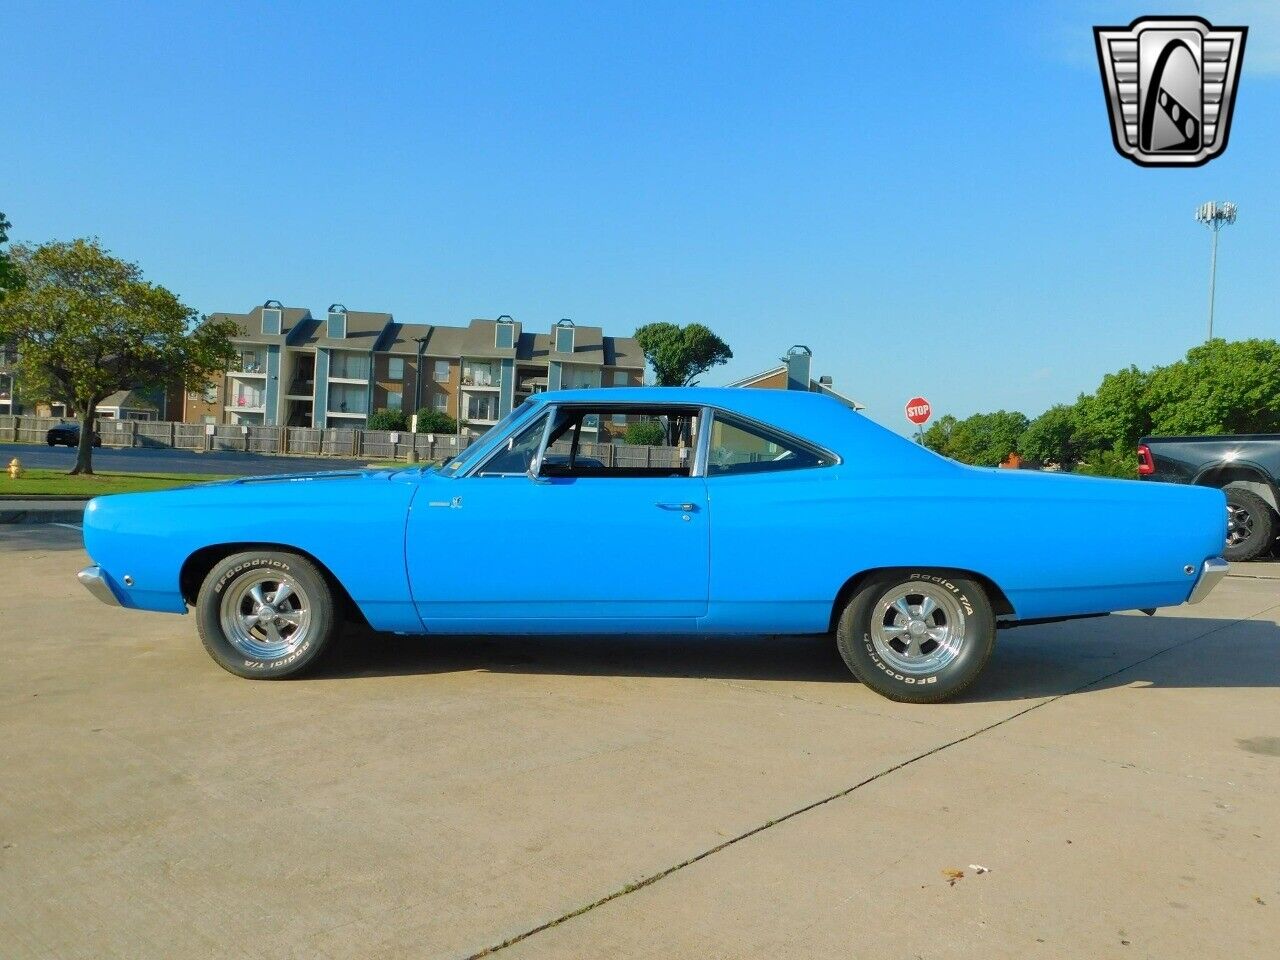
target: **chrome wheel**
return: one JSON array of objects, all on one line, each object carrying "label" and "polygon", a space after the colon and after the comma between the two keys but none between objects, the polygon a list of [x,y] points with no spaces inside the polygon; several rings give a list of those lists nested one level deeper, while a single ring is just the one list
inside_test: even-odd
[{"label": "chrome wheel", "polygon": [[965,616],[959,604],[949,591],[924,582],[912,582],[897,585],[885,593],[873,607],[870,625],[870,634],[876,653],[886,664],[902,674],[916,676],[935,673],[943,669],[959,655],[965,643]]},{"label": "chrome wheel", "polygon": [[1252,514],[1245,508],[1235,503],[1227,502],[1227,529],[1226,546],[1231,547],[1239,546],[1249,540],[1253,533],[1254,520]]},{"label": "chrome wheel", "polygon": [[220,626],[227,640],[244,656],[259,661],[277,660],[289,656],[305,642],[310,631],[312,606],[306,593],[295,580],[278,572],[263,570],[247,574],[229,586],[220,606]]}]

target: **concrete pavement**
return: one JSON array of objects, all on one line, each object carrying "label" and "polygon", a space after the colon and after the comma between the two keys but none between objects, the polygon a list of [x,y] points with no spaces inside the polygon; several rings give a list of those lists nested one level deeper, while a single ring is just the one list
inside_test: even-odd
[{"label": "concrete pavement", "polygon": [[973,696],[960,703],[920,708],[889,703],[849,680],[831,645],[821,640],[411,639],[353,634],[316,678],[263,684],[231,678],[206,658],[188,618],[110,610],[90,598],[72,577],[84,560],[75,531],[56,527],[0,527],[0,940],[6,957],[588,957],[1186,957],[1267,955],[1280,931],[1280,836],[1274,811],[1280,773],[1280,584],[1264,576],[1231,577],[1200,607],[1007,631]]}]

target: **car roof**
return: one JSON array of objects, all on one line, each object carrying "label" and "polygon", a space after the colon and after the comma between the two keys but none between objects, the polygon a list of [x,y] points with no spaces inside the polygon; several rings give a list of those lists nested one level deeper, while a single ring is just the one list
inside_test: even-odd
[{"label": "car roof", "polygon": [[894,473],[903,467],[915,472],[932,468],[946,469],[950,462],[859,414],[832,397],[807,391],[732,387],[613,387],[551,391],[533,395],[531,401],[538,404],[577,403],[643,405],[647,406],[706,405],[743,416],[780,429],[838,454],[846,463],[879,473]]}]

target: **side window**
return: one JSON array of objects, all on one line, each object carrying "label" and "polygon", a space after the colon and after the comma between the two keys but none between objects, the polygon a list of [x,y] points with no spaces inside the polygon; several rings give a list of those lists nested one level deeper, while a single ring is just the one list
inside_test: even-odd
[{"label": "side window", "polygon": [[708,449],[707,476],[772,472],[826,466],[831,461],[805,447],[761,429],[716,417],[713,422]]},{"label": "side window", "polygon": [[[696,410],[643,408],[621,405],[596,407],[570,407],[561,410],[542,461],[542,474],[550,477],[611,478],[663,478],[692,476],[695,457],[698,416]],[[631,444],[618,432],[610,432],[601,426],[629,413],[642,416],[653,427],[648,435],[635,437]]]},{"label": "side window", "polygon": [[540,445],[546,422],[546,415],[539,417],[515,435],[507,439],[500,450],[491,456],[479,470],[475,476],[486,477],[524,475],[532,465]]}]

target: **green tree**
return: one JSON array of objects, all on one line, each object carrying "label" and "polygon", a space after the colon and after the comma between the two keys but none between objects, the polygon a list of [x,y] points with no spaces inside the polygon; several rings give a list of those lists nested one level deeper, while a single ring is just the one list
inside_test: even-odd
[{"label": "green tree", "polygon": [[661,423],[653,420],[633,420],[627,424],[623,437],[623,443],[630,445],[641,445],[654,446],[661,445],[665,438],[665,432]]},{"label": "green tree", "polygon": [[[979,414],[954,422],[946,439],[945,448],[940,452],[961,462],[975,465],[996,466],[1010,454],[1019,450],[1018,441],[1028,425],[1027,417],[1019,412],[999,410],[993,413]],[[926,433],[926,445],[930,444]]]},{"label": "green tree", "polygon": [[654,371],[656,383],[660,386],[691,386],[696,379],[714,366],[723,364],[733,357],[732,351],[722,339],[704,325],[695,323],[682,327],[668,322],[657,322],[638,327],[634,335]]},{"label": "green tree", "polygon": [[1150,391],[1151,373],[1140,371],[1135,365],[1105,376],[1094,395],[1081,395],[1076,404],[1076,423],[1077,439],[1083,449],[1093,451],[1109,449],[1118,444],[1134,445],[1140,436],[1150,433],[1152,428],[1152,405]]},{"label": "green tree", "polygon": [[948,414],[936,419],[923,433],[923,441],[924,445],[935,452],[948,457],[952,456],[950,449],[950,438],[958,421],[956,417]]},{"label": "green tree", "polygon": [[0,341],[17,345],[23,377],[48,397],[70,402],[79,413],[81,432],[74,474],[92,474],[92,442],[97,404],[111,393],[125,389],[161,387],[170,382],[201,382],[228,366],[235,353],[228,338],[236,331],[233,322],[205,322],[191,331],[196,313],[165,288],[145,281],[138,265],[111,256],[94,238],[52,242],[33,247],[17,245],[11,250],[14,263],[23,276],[23,288],[8,293],[0,304]]},{"label": "green tree", "polygon": [[422,408],[417,413],[417,433],[431,433],[454,434],[458,432],[458,425],[456,420],[445,413],[427,408]]},{"label": "green tree", "polygon": [[383,408],[373,412],[367,419],[367,426],[368,430],[385,431],[407,431],[409,425],[407,415],[401,410],[394,410]]},{"label": "green tree", "polygon": [[1018,451],[1022,456],[1042,464],[1056,463],[1065,470],[1072,470],[1079,458],[1080,446],[1077,436],[1075,406],[1060,404],[1051,407],[1029,424],[1018,440]]},{"label": "green tree", "polygon": [[[4,250],[0,249],[0,299],[3,300],[7,292],[18,289],[23,283],[24,277],[20,270],[14,262],[10,254]],[[11,225],[4,214],[0,211],[0,248],[8,241],[8,231]]]},{"label": "green tree", "polygon": [[[1280,429],[1280,344],[1273,340],[1252,339],[1232,342],[1215,339],[1189,351],[1184,360],[1151,371],[1145,400],[1150,412],[1150,427],[1137,434],[1152,433],[1168,435],[1271,432]],[[1125,440],[1137,441],[1137,436],[1125,436]]]}]

